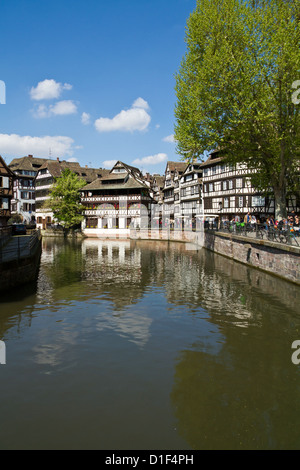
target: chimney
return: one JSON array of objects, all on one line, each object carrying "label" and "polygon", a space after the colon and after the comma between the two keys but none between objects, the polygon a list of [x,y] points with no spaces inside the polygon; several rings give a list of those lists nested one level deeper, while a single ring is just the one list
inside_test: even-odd
[{"label": "chimney", "polygon": [[33,158],[33,155],[28,155],[29,158]]}]

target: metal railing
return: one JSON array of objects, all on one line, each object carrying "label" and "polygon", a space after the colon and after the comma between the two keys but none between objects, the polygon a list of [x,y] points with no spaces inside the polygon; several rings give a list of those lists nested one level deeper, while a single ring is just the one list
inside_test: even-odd
[{"label": "metal railing", "polygon": [[12,235],[12,227],[10,226],[6,227],[0,227],[0,248],[6,244],[11,237]]},{"label": "metal railing", "polygon": [[0,245],[0,264],[11,261],[15,261],[33,256],[36,252],[39,245],[41,241],[41,233],[39,229],[34,231],[30,235],[22,236],[11,236],[5,245]]},{"label": "metal railing", "polygon": [[297,246],[300,246],[300,231],[295,227],[287,225],[281,227],[271,226],[264,224],[239,223],[221,222],[220,226],[216,230],[226,233],[230,233],[236,236],[242,236],[255,239],[262,240],[267,240],[273,242]]}]

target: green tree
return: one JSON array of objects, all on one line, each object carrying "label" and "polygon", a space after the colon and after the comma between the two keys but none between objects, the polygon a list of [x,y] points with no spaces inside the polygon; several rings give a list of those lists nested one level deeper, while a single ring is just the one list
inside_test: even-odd
[{"label": "green tree", "polygon": [[84,207],[81,203],[80,189],[87,184],[85,181],[79,177],[69,169],[65,169],[59,178],[57,178],[52,188],[49,201],[45,204],[53,213],[54,217],[64,228],[65,234],[67,234],[70,229],[81,223],[84,218],[82,214]]},{"label": "green tree", "polygon": [[177,142],[177,151],[185,161],[200,158],[205,150],[210,151],[218,147],[224,149],[227,161],[231,163],[244,162],[253,170],[253,182],[258,189],[266,193],[272,191],[275,198],[275,217],[286,216],[286,198],[289,191],[299,191],[300,125],[300,106],[295,99],[295,81],[300,78],[300,4],[298,0],[259,0],[255,1],[237,0],[198,0],[196,8],[188,20],[186,32],[187,51],[176,76],[175,138]]}]

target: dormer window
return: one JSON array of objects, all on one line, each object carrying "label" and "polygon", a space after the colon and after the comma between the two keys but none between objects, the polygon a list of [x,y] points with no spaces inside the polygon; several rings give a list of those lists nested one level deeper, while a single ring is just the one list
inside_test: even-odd
[{"label": "dormer window", "polygon": [[126,169],[124,168],[117,168],[113,169],[112,173],[126,173]]}]

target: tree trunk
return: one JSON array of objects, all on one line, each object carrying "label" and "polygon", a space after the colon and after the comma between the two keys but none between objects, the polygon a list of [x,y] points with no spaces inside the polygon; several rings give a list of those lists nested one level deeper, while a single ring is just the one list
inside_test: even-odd
[{"label": "tree trunk", "polygon": [[287,217],[286,202],[286,195],[285,188],[274,188],[275,208],[275,220],[280,220]]},{"label": "tree trunk", "polygon": [[64,232],[64,238],[66,239],[67,238],[70,231],[70,228],[68,228],[64,227],[63,234]]}]

